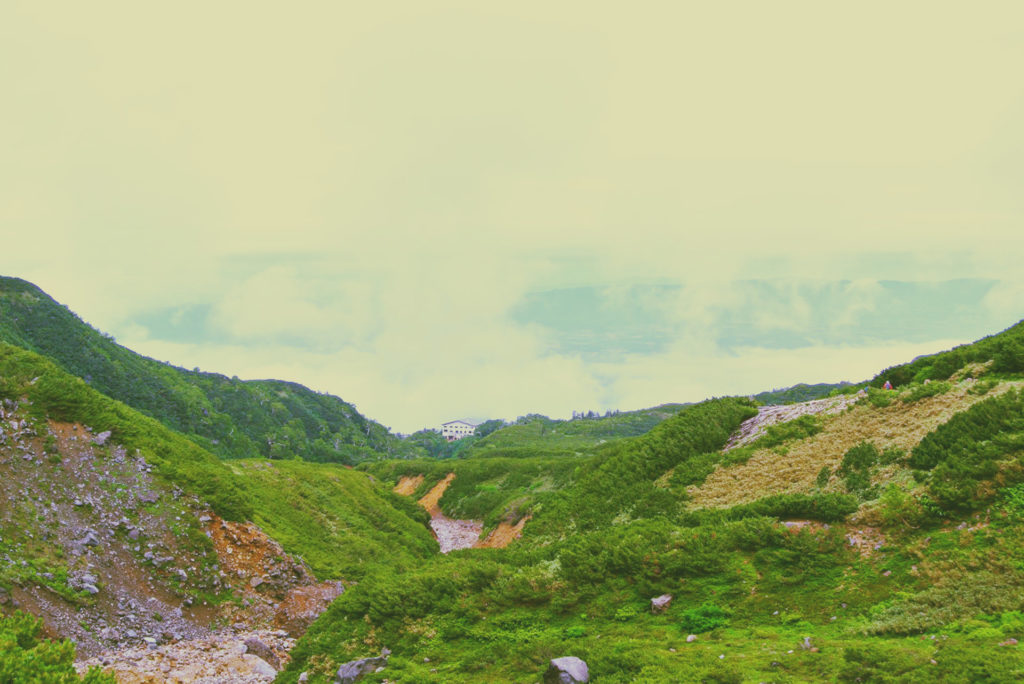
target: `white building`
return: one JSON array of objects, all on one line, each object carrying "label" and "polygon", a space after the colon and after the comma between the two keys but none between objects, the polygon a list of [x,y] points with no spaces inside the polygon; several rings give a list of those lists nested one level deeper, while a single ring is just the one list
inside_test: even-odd
[{"label": "white building", "polygon": [[460,420],[454,420],[442,424],[441,429],[441,434],[447,441],[451,442],[474,434],[476,425]]}]

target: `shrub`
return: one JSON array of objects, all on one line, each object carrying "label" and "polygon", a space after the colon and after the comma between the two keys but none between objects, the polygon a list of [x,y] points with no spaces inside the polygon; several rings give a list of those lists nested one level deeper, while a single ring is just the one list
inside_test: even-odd
[{"label": "shrub", "polygon": [[701,633],[710,631],[728,624],[731,612],[712,603],[705,603],[698,607],[689,609],[681,613],[679,623],[683,631],[690,633]]},{"label": "shrub", "polygon": [[930,397],[945,393],[952,389],[952,385],[949,382],[939,381],[924,383],[914,386],[907,392],[900,396],[901,401],[905,403],[912,403]]},{"label": "shrub", "polygon": [[816,486],[820,489],[824,489],[827,485],[831,477],[832,471],[829,466],[825,465],[820,470],[816,478]]},{"label": "shrub", "polygon": [[823,428],[821,417],[814,415],[803,415],[795,419],[782,423],[768,426],[764,435],[754,442],[753,446],[759,448],[770,448],[780,445],[785,442],[799,440],[812,436],[821,432]]},{"label": "shrub", "polygon": [[69,641],[57,642],[41,639],[42,622],[27,613],[17,612],[9,617],[0,615],[0,682],[45,682],[49,684],[69,684],[83,682],[90,684],[115,684],[113,675],[105,674],[98,668],[91,668],[87,674],[80,678],[74,668],[74,645]]},{"label": "shrub", "polygon": [[874,408],[884,408],[890,406],[897,395],[897,392],[890,390],[886,390],[874,387],[869,387],[866,389],[867,393],[866,399]]},{"label": "shrub", "polygon": [[1024,449],[1024,396],[1018,391],[1012,390],[1001,396],[987,399],[956,415],[924,437],[913,451],[908,461],[912,468],[932,471],[926,478],[932,495],[943,507],[953,510],[970,510],[984,504],[992,495],[996,488],[983,486],[983,482],[994,481],[999,474],[1001,484],[1013,484],[1021,478],[1020,454]]},{"label": "shrub", "polygon": [[866,643],[847,647],[843,654],[843,662],[838,674],[838,681],[846,683],[865,682],[889,682],[902,681],[901,676],[911,673],[927,664],[926,656],[910,648],[904,647],[888,647],[882,644]]}]

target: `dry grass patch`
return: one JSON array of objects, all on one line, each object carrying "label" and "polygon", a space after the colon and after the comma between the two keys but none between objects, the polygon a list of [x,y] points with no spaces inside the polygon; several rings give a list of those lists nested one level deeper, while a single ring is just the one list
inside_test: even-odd
[{"label": "dry grass patch", "polygon": [[[865,440],[873,442],[880,450],[890,447],[896,447],[908,452],[927,434],[959,412],[986,398],[999,394],[1020,383],[1003,383],[984,396],[972,395],[966,391],[972,383],[966,382],[957,385],[949,392],[910,403],[896,401],[886,408],[875,408],[863,401],[842,414],[825,417],[821,433],[780,448],[759,450],[745,463],[716,469],[701,486],[689,489],[692,507],[723,507],[754,501],[765,496],[782,493],[805,493],[814,489],[816,476],[823,466],[837,467],[846,451]],[[829,488],[837,484],[834,477]]]}]

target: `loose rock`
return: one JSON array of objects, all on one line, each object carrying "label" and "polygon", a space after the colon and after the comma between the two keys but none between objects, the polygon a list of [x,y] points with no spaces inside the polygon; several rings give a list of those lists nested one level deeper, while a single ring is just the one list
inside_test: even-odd
[{"label": "loose rock", "polygon": [[549,669],[545,672],[544,679],[545,684],[573,684],[581,682],[589,682],[589,669],[586,663],[578,657],[567,656],[550,660]]}]

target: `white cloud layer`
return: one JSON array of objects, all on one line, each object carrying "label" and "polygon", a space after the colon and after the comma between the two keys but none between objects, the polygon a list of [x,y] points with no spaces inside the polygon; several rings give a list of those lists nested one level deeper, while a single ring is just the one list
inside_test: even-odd
[{"label": "white cloud layer", "polygon": [[[405,431],[458,415],[511,417],[532,410],[564,416],[579,408],[630,408],[807,380],[858,379],[902,358],[966,339],[953,332],[904,347],[882,341],[865,348],[824,343],[797,352],[754,347],[725,356],[713,343],[721,313],[751,306],[737,282],[759,278],[791,286],[791,298],[765,300],[744,320],[753,330],[804,329],[820,324],[800,282],[854,282],[825,328],[843,330],[879,304],[881,280],[926,282],[975,277],[997,281],[982,304],[984,319],[999,328],[1022,317],[1024,94],[1017,71],[1024,58],[1024,5],[1007,1],[969,7],[932,2],[864,3],[842,14],[815,1],[786,5],[652,2],[642,8],[597,3],[304,3],[300,6],[183,2],[165,6],[116,0],[55,6],[14,0],[0,7],[0,63],[6,64],[0,122],[0,272],[32,280],[92,323],[146,354],[239,376],[292,378],[352,400],[371,416]],[[545,328],[513,321],[509,313],[531,293],[582,285],[614,292],[637,283],[686,284],[677,301],[664,302],[665,327],[686,332],[659,353],[622,357],[614,364],[559,352]],[[150,317],[202,309],[206,324],[190,345],[159,332]]]}]

